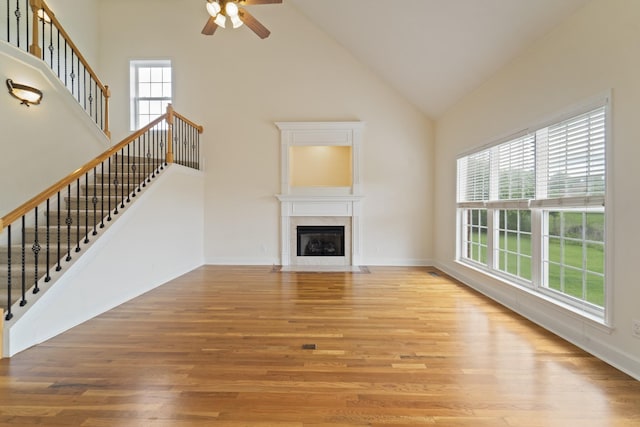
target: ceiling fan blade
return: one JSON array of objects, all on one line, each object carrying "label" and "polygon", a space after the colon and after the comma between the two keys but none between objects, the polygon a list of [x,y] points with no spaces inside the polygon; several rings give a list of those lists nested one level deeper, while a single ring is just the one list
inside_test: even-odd
[{"label": "ceiling fan blade", "polygon": [[215,18],[210,16],[202,31],[202,34],[207,35],[213,35],[217,29],[219,27],[218,26],[215,22]]},{"label": "ceiling fan blade", "polygon": [[271,4],[279,4],[283,2],[283,0],[240,0],[237,2],[241,5],[252,5]]},{"label": "ceiling fan blade", "polygon": [[243,23],[248,27],[262,39],[266,38],[270,35],[270,31],[260,23],[257,19],[252,16],[249,12],[242,8],[239,8],[239,16]]}]

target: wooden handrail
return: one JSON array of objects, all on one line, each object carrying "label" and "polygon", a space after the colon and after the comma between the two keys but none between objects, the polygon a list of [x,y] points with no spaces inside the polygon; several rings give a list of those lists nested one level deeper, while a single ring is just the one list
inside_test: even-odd
[{"label": "wooden handrail", "polygon": [[202,125],[198,125],[192,121],[180,114],[174,111],[173,113],[175,117],[176,117],[193,127],[197,129],[200,134],[202,134],[204,129]]},{"label": "wooden handrail", "polygon": [[[85,68],[89,73],[100,89],[106,98],[107,96],[108,90],[98,77],[71,38],[58,20],[53,12],[43,0],[30,0],[38,4],[39,9],[44,9],[45,12],[51,20],[54,25],[66,41]],[[32,12],[37,15],[37,9]]]},{"label": "wooden handrail", "polygon": [[44,59],[42,56],[42,49],[45,46],[40,47],[39,28],[39,20],[38,11],[43,10],[43,20],[45,14],[50,21],[48,24],[54,26],[72,52],[78,59],[104,97],[104,123],[100,124],[105,135],[110,138],[109,121],[109,99],[111,95],[109,89],[99,78],[79,49],[66,31],[53,12],[45,2],[44,0],[29,0],[29,4],[32,10],[32,24],[31,28],[32,34],[32,43],[29,47],[29,52],[39,59]]}]

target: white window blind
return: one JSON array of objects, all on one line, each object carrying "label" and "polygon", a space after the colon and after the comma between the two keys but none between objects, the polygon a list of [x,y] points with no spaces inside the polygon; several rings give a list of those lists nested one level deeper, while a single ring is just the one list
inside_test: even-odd
[{"label": "white window blind", "polygon": [[605,107],[597,109],[548,127],[547,160],[539,165],[538,185],[545,187],[546,198],[559,198],[583,196],[605,195]]},{"label": "white window blind", "polygon": [[489,194],[490,188],[489,184],[490,174],[490,150],[484,150],[459,159],[458,162],[458,202],[472,202],[489,200]]},{"label": "white window blind", "polygon": [[497,198],[501,200],[532,199],[535,194],[535,135],[526,135],[514,140],[498,145],[495,151],[497,157],[498,177],[498,193]]}]

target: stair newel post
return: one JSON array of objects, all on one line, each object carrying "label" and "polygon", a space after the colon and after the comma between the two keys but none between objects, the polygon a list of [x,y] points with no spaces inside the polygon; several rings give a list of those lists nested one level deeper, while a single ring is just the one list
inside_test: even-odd
[{"label": "stair newel post", "polygon": [[39,30],[38,19],[39,21],[38,13],[42,8],[42,0],[29,0],[30,5],[32,12],[32,42],[29,48],[28,52],[42,60],[42,50],[38,43],[39,43]]},{"label": "stair newel post", "polygon": [[174,162],[173,147],[173,132],[174,114],[174,110],[171,104],[168,104],[167,107],[166,119],[167,123],[167,144],[166,163],[170,164]]}]

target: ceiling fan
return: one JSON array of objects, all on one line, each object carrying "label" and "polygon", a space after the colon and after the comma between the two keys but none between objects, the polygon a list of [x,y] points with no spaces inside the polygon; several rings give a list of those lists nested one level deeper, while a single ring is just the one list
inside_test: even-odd
[{"label": "ceiling fan", "polygon": [[237,28],[245,24],[262,39],[266,38],[270,35],[270,31],[255,18],[245,9],[241,6],[282,3],[282,0],[207,0],[206,8],[210,16],[202,31],[203,35],[213,35],[218,27],[226,28],[228,18],[233,28]]}]

